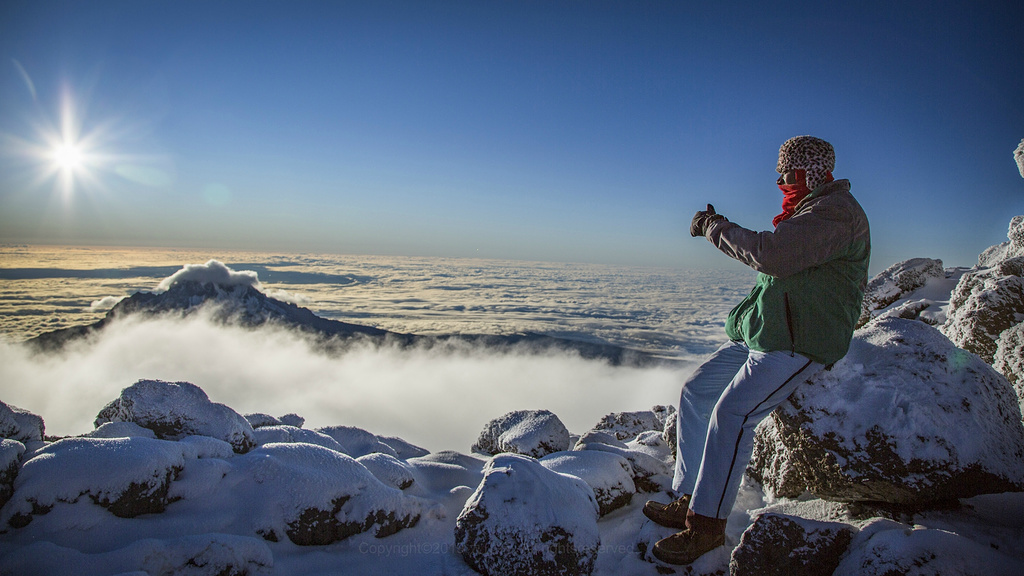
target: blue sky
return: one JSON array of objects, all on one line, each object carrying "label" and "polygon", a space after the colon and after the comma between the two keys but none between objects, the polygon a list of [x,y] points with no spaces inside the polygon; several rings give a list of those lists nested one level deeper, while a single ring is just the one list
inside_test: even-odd
[{"label": "blue sky", "polygon": [[[1024,184],[1011,155],[1024,133],[1024,8],[1013,2],[702,3],[680,2],[7,2],[0,3],[0,242],[142,245],[650,264],[689,267],[730,267],[726,258],[687,231],[692,213],[711,201],[720,213],[751,229],[768,229],[781,200],[773,172],[779,145],[792,135],[811,134],[830,140],[837,150],[836,178],[849,178],[873,225],[874,273],[897,260],[918,256],[941,257],[949,265],[972,265],[982,249],[1004,240],[1009,217],[1024,212]],[[63,125],[82,156],[73,167],[54,168],[53,155]]]}]

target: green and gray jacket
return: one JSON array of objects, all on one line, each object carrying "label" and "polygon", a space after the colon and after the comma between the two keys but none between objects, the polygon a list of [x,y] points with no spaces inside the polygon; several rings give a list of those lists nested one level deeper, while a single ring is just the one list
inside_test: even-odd
[{"label": "green and gray jacket", "polygon": [[743,341],[752,349],[762,351],[793,351],[828,366],[846,355],[861,308],[867,276],[870,253],[870,236],[867,216],[851,193],[849,180],[837,180],[818,187],[799,204],[793,216],[779,223],[775,231],[755,232],[725,220],[711,223],[705,235],[719,250],[759,272],[756,283],[750,294],[731,311],[726,322],[726,333],[731,340]]}]

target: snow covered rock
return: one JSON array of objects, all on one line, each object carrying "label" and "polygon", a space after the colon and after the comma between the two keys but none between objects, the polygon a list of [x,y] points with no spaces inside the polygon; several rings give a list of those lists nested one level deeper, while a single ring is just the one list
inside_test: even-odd
[{"label": "snow covered rock", "polygon": [[323,433],[285,425],[269,425],[255,428],[254,436],[258,445],[263,445],[273,443],[292,443],[299,442],[317,445],[340,452],[345,453],[345,448],[333,438]]},{"label": "snow covered rock", "polygon": [[133,422],[105,422],[93,430],[80,435],[79,437],[88,438],[127,438],[138,437],[156,439],[156,434],[150,429],[141,427]]},{"label": "snow covered rock", "polygon": [[523,410],[508,413],[489,422],[481,433],[472,448],[474,452],[490,455],[505,453],[521,454],[537,458],[556,452],[568,450],[570,445],[570,433],[558,417],[548,410]]},{"label": "snow covered rock", "polygon": [[425,505],[420,500],[405,496],[397,489],[383,484],[365,467],[354,459],[336,451],[306,443],[264,445],[232,460],[234,468],[227,480],[232,492],[244,494],[256,533],[271,541],[276,541],[285,536],[296,545],[326,545],[370,530],[376,537],[385,537],[417,523]]},{"label": "snow covered rock", "polygon": [[[672,471],[668,461],[668,446],[664,444],[652,447],[641,442],[623,443],[609,433],[592,431],[583,435],[572,449],[576,451],[600,451],[618,455],[628,460],[633,472],[633,483],[638,492],[661,492],[671,485]],[[661,437],[657,432],[651,432],[652,436]]]},{"label": "snow covered rock", "polygon": [[83,553],[73,549],[55,546],[46,542],[40,542],[21,547],[0,559],[0,574],[31,574],[37,576],[63,575],[72,573],[76,576],[106,576],[112,574],[139,576],[159,575],[176,576],[255,576],[272,573],[273,556],[266,543],[258,538],[224,534],[202,534],[163,539],[141,539],[121,548],[105,552]]},{"label": "snow covered rock", "polygon": [[168,492],[171,482],[184,467],[185,454],[179,443],[143,438],[67,438],[48,445],[37,451],[22,467],[14,483],[14,493],[2,514],[4,522],[15,528],[23,527],[33,520],[31,516],[48,513],[56,504],[77,502],[84,496],[119,517],[130,518],[143,514],[162,512],[169,504]]},{"label": "snow covered rock", "polygon": [[413,471],[416,485],[429,492],[435,492],[448,491],[460,486],[474,488],[478,485],[482,477],[482,470],[486,461],[474,456],[462,454],[454,451],[440,451],[425,456],[411,458],[406,461]]},{"label": "snow covered rock", "polygon": [[464,507],[456,522],[455,543],[468,565],[485,576],[526,575],[586,575],[592,573],[600,544],[598,528],[598,505],[589,486],[577,477],[561,474],[547,469],[534,459],[516,454],[501,454],[491,459],[484,469],[483,479]]},{"label": "snow covered rock", "polygon": [[0,508],[2,508],[10,499],[14,491],[14,483],[20,469],[22,455],[26,452],[26,447],[19,441],[7,438],[0,440]]},{"label": "snow covered rock", "polygon": [[947,320],[941,329],[955,345],[977,354],[989,363],[993,363],[999,337],[1002,332],[1024,321],[1024,280],[1021,276],[1024,271],[1024,256],[1003,261],[991,268],[970,271],[964,274],[951,295]]},{"label": "snow covered rock", "polygon": [[342,452],[354,458],[373,453],[380,453],[397,456],[396,451],[374,434],[360,428],[348,426],[330,426],[317,429],[315,431],[334,439],[342,448]]},{"label": "snow covered rock", "polygon": [[620,412],[606,415],[594,426],[593,430],[610,432],[619,440],[631,440],[643,432],[653,430],[662,431],[665,427],[666,418],[670,418],[674,414],[675,408],[657,405],[653,407],[650,411]]},{"label": "snow covered rock", "polygon": [[997,265],[1002,261],[1017,257],[1024,256],[1024,214],[1012,217],[1007,232],[1008,241],[992,246],[982,252],[979,256],[977,268],[990,268]]},{"label": "snow covered rock", "polygon": [[379,480],[386,485],[403,490],[407,489],[414,484],[415,479],[410,467],[394,456],[381,453],[372,453],[355,459],[365,467]]},{"label": "snow covered rock", "polygon": [[849,525],[836,522],[821,522],[782,514],[768,513],[759,515],[743,534],[739,544],[732,552],[729,570],[730,576],[830,576],[839,564],[842,557],[851,543],[855,530]]},{"label": "snow covered rock", "polygon": [[390,436],[378,436],[378,440],[393,449],[398,458],[405,460],[411,458],[425,456],[431,453],[428,450],[410,443],[401,438]]},{"label": "snow covered rock", "polygon": [[249,423],[254,430],[261,427],[268,426],[274,426],[281,425],[280,420],[272,416],[262,413],[250,413],[243,416]]},{"label": "snow covered rock", "polygon": [[539,460],[542,465],[553,471],[578,477],[588,484],[593,491],[599,507],[599,514],[603,516],[610,512],[629,504],[636,490],[633,480],[633,471],[629,461],[619,455],[608,452],[589,450],[585,451],[557,452],[543,457]]},{"label": "snow covered rock", "polygon": [[153,430],[157,437],[163,439],[176,439],[190,435],[201,435],[214,437],[228,442],[237,453],[245,453],[256,445],[252,427],[241,415],[225,405],[211,402],[204,391],[196,385],[186,382],[168,382],[157,380],[140,380],[133,385],[121,391],[121,395],[102,409],[95,420],[97,428],[107,422],[133,422],[145,428]]},{"label": "snow covered rock", "polygon": [[1009,556],[993,548],[950,531],[919,526],[909,526],[886,520],[878,519],[864,527],[854,539],[847,554],[831,574],[838,576],[940,575],[945,576],[1018,576],[1021,572],[1020,558]]},{"label": "snow covered rock", "polygon": [[1014,151],[1014,158],[1017,165],[1020,173],[1023,178],[1024,176],[1024,140],[1023,138]]},{"label": "snow covered rock", "polygon": [[45,426],[42,417],[14,406],[0,402],[0,438],[9,438],[23,443],[28,442],[41,442],[44,438]]},{"label": "snow covered rock", "polygon": [[993,363],[993,367],[1005,376],[1014,386],[1024,410],[1024,321],[1002,332],[998,341]]},{"label": "snow covered rock", "polygon": [[870,321],[874,312],[885,308],[921,287],[931,278],[943,278],[945,274],[942,261],[937,259],[925,258],[914,258],[894,264],[871,279],[866,288],[860,318],[857,325],[861,326]]},{"label": "snow covered rock", "polygon": [[749,474],[774,496],[799,497],[806,490],[823,499],[846,502],[873,501],[916,507],[942,500],[1024,489],[1024,429],[1016,396],[1004,378],[977,357],[955,347],[934,328],[920,322],[887,318],[876,320],[857,332],[847,356],[830,370],[818,373],[758,427]]}]

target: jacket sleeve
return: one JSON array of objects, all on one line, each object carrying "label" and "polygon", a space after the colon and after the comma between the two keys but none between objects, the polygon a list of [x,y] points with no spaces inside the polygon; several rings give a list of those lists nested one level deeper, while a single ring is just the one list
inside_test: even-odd
[{"label": "jacket sleeve", "polygon": [[713,223],[706,232],[706,238],[722,252],[760,272],[775,277],[785,277],[829,261],[833,255],[849,246],[853,239],[855,225],[855,215],[844,206],[826,202],[820,202],[809,209],[779,223],[775,231],[754,232],[724,219]]}]

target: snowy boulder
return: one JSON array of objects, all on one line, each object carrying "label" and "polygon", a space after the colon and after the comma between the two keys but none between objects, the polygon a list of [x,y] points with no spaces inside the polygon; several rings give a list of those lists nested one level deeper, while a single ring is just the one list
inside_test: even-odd
[{"label": "snowy boulder", "polygon": [[399,490],[385,485],[353,458],[333,450],[309,444],[266,444],[232,460],[234,469],[226,480],[232,492],[244,495],[256,533],[271,541],[277,541],[283,537],[298,545],[326,545],[366,531],[379,538],[388,536],[419,522],[424,505],[421,501],[403,495]]},{"label": "snowy boulder", "polygon": [[281,421],[275,417],[262,413],[250,413],[243,416],[249,423],[254,430],[266,426],[276,426],[281,425]]},{"label": "snowy boulder", "polygon": [[133,422],[105,422],[93,430],[80,435],[80,437],[87,438],[129,438],[138,437],[156,439],[156,434],[150,429],[141,427]]},{"label": "snowy boulder", "polygon": [[19,528],[31,523],[33,515],[44,514],[60,503],[75,503],[86,496],[94,503],[105,508],[118,517],[130,518],[144,514],[162,512],[169,504],[168,492],[171,482],[185,466],[184,450],[178,443],[144,438],[67,438],[39,449],[22,467],[14,483],[14,493],[1,518],[12,527]]},{"label": "snowy boulder", "polygon": [[979,355],[987,362],[993,363],[999,337],[1002,332],[1024,321],[1024,266],[1024,256],[1003,261],[995,267],[967,272],[961,278],[950,297],[950,306],[942,330],[954,344]]},{"label": "snowy boulder", "polygon": [[587,575],[593,571],[600,543],[598,528],[598,505],[589,486],[577,477],[557,473],[542,466],[537,460],[519,454],[501,454],[491,459],[483,470],[483,479],[466,504],[456,521],[455,543],[468,565],[485,576],[526,575]]},{"label": "snowy boulder", "polygon": [[672,470],[669,464],[668,446],[664,444],[649,446],[644,443],[661,436],[653,431],[647,435],[642,435],[637,439],[644,438],[643,442],[635,441],[627,444],[617,440],[613,435],[603,432],[588,432],[581,437],[574,447],[573,451],[599,451],[618,455],[628,460],[633,472],[633,483],[638,492],[660,492],[671,486]]},{"label": "snowy boulder", "polygon": [[935,501],[1024,489],[1024,426],[1015,394],[1005,379],[977,357],[954,346],[933,327],[920,322],[888,318],[876,320],[856,333],[847,356],[830,371],[819,372],[756,429],[754,454],[747,472],[773,496],[798,497],[806,490],[823,499],[843,502],[874,501],[919,508]]},{"label": "snowy boulder", "polygon": [[636,437],[642,432],[654,430],[661,431],[665,429],[665,419],[674,414],[674,407],[654,406],[650,411],[621,412],[605,415],[592,429],[598,431],[604,431],[614,434],[618,440],[630,440]]},{"label": "snowy boulder", "polygon": [[1017,257],[1024,256],[1024,215],[1019,215],[1012,218],[1009,225],[1007,235],[1008,240],[997,245],[992,246],[982,252],[979,256],[977,268],[989,268],[997,265],[1002,261]]},{"label": "snowy boulder", "polygon": [[1020,173],[1023,178],[1024,176],[1024,140],[1023,138],[1014,151],[1014,158],[1017,165]]},{"label": "snowy boulder", "polygon": [[201,534],[162,539],[142,539],[110,551],[86,553],[70,548],[59,547],[47,542],[38,542],[17,548],[0,559],[0,573],[8,574],[59,575],[72,573],[78,576],[97,576],[113,574],[139,576],[161,575],[174,576],[254,576],[272,573],[273,555],[265,542],[257,538],[225,534]]},{"label": "snowy boulder", "polygon": [[631,464],[624,457],[608,452],[590,450],[586,451],[556,452],[543,457],[539,461],[543,466],[558,473],[567,474],[580,478],[590,486],[598,503],[600,516],[603,516],[630,503],[633,496],[636,492]]},{"label": "snowy boulder", "polygon": [[23,443],[28,442],[41,442],[44,438],[45,425],[41,417],[30,412],[8,404],[0,402],[0,438],[9,438]]},{"label": "snowy boulder", "polygon": [[480,482],[485,461],[474,456],[463,454],[453,451],[440,451],[420,457],[411,458],[406,461],[413,471],[416,485],[429,492],[446,492],[458,487],[468,487],[475,488]]},{"label": "snowy boulder", "polygon": [[546,410],[523,410],[508,413],[489,422],[479,436],[477,441],[472,447],[472,451],[489,455],[504,453],[513,453],[539,458],[551,453],[568,450],[570,445],[570,435],[567,429],[557,416]]},{"label": "snowy boulder", "polygon": [[871,279],[866,288],[862,305],[861,315],[857,325],[862,326],[868,322],[876,312],[885,308],[923,286],[932,278],[943,278],[945,274],[942,261],[937,259],[925,258],[914,258],[894,264]]},{"label": "snowy boulder", "polygon": [[854,538],[848,551],[834,571],[832,576],[871,576],[916,575],[968,576],[983,574],[987,576],[1016,576],[1021,574],[1020,558],[1003,553],[991,545],[983,544],[951,531],[906,525],[882,519],[877,519],[862,528]]},{"label": "snowy boulder", "polygon": [[994,358],[993,367],[1007,378],[1014,385],[1024,410],[1024,321],[1002,332],[998,341]]},{"label": "snowy boulder", "polygon": [[299,442],[317,445],[340,452],[345,453],[345,448],[333,438],[322,433],[286,425],[269,425],[259,427],[254,429],[254,436],[258,445],[263,445],[273,443],[295,443]]},{"label": "snowy boulder", "polygon": [[426,456],[430,454],[429,450],[422,448],[404,440],[404,439],[392,436],[378,436],[378,440],[393,449],[399,459],[405,460],[410,458]]},{"label": "snowy boulder", "polygon": [[0,440],[0,508],[2,508],[10,499],[14,491],[14,483],[20,469],[22,455],[26,452],[26,447],[21,442],[11,439],[4,439]]},{"label": "snowy boulder", "polygon": [[397,456],[396,451],[374,434],[359,428],[348,426],[330,426],[317,429],[316,432],[329,436],[342,446],[342,452],[354,458],[373,453],[380,453]]},{"label": "snowy boulder", "polygon": [[759,515],[743,534],[738,545],[732,552],[729,569],[730,576],[830,576],[839,564],[842,557],[852,541],[855,531],[850,525],[836,522],[821,522],[782,514],[768,513]]},{"label": "snowy boulder", "polygon": [[201,435],[214,437],[228,442],[237,453],[245,453],[256,445],[252,427],[241,415],[225,405],[211,402],[205,392],[196,385],[186,382],[168,382],[157,380],[140,380],[133,385],[121,391],[121,395],[101,410],[94,423],[97,427],[107,422],[133,422],[145,428],[153,430],[157,437],[163,439],[177,439],[190,435]]},{"label": "snowy boulder", "polygon": [[403,490],[413,486],[415,479],[411,467],[394,456],[381,453],[372,453],[355,459],[365,467],[379,480],[386,485]]}]

